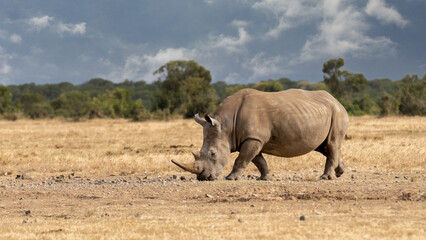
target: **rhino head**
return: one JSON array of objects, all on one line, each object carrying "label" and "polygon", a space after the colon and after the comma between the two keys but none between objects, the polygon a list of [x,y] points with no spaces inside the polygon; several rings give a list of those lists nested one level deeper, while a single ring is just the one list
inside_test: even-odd
[{"label": "rhino head", "polygon": [[197,175],[197,180],[216,180],[220,175],[230,156],[230,151],[228,135],[223,131],[221,123],[217,120],[207,115],[204,115],[204,119],[200,118],[197,113],[193,119],[203,127],[203,144],[201,150],[192,152],[195,160],[192,164],[185,164],[172,160],[172,162],[181,168]]}]

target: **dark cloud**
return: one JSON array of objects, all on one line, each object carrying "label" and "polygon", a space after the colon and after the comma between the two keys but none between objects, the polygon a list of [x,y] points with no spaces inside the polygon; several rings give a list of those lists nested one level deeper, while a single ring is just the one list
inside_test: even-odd
[{"label": "dark cloud", "polygon": [[27,82],[50,83],[65,81],[80,83],[94,77],[103,77],[118,82],[126,79],[152,81],[156,79],[152,72],[166,62],[175,59],[193,59],[212,71],[214,81],[224,80],[230,82],[252,82],[272,78],[289,77],[295,80],[306,79],[314,82],[322,79],[321,67],[323,62],[334,57],[345,57],[346,69],[365,73],[368,78],[387,77],[396,80],[409,73],[423,74],[426,66],[424,49],[426,40],[424,6],[421,1],[413,0],[404,2],[380,0],[358,1],[326,0],[293,0],[285,1],[273,0],[253,1],[245,0],[223,1],[132,1],[128,2],[106,1],[6,1],[0,0],[0,84],[18,84]]}]

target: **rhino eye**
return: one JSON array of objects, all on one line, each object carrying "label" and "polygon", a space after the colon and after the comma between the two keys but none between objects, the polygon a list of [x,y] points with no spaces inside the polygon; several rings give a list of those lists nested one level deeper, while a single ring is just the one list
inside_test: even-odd
[{"label": "rhino eye", "polygon": [[214,151],[210,151],[210,155],[213,159],[214,158],[216,157],[216,153]]}]

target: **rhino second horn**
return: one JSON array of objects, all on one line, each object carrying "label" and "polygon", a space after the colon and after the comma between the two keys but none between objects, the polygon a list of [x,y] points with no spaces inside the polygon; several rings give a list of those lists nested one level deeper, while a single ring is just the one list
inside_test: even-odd
[{"label": "rhino second horn", "polygon": [[201,169],[196,167],[195,165],[196,165],[195,163],[191,164],[186,164],[180,163],[177,161],[172,159],[171,162],[175,164],[179,167],[186,171],[196,174],[197,174],[201,173]]},{"label": "rhino second horn", "polygon": [[197,160],[201,158],[201,154],[200,151],[192,151],[193,157],[194,155],[195,160]]}]

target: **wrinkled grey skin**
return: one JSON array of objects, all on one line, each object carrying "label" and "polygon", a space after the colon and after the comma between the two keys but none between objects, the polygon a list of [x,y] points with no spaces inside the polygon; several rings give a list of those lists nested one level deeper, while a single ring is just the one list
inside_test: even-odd
[{"label": "wrinkled grey skin", "polygon": [[264,158],[263,153],[281,157],[293,157],[303,155],[315,150],[326,156],[326,163],[324,172],[320,179],[334,179],[342,175],[344,166],[341,160],[341,144],[346,134],[348,123],[348,116],[346,111],[340,103],[328,93],[324,91],[309,91],[293,89],[272,93],[263,92],[251,89],[243,89],[228,97],[219,105],[215,113],[211,116],[205,115],[203,119],[196,115],[195,120],[203,126],[203,144],[200,152],[194,152],[195,161],[189,166],[172,161],[183,169],[197,174],[197,180],[214,180],[218,178],[227,162],[231,152],[239,151],[239,154],[231,172],[225,179],[232,180],[237,180],[249,163],[253,162],[260,172],[260,180],[270,179],[267,163]]}]

